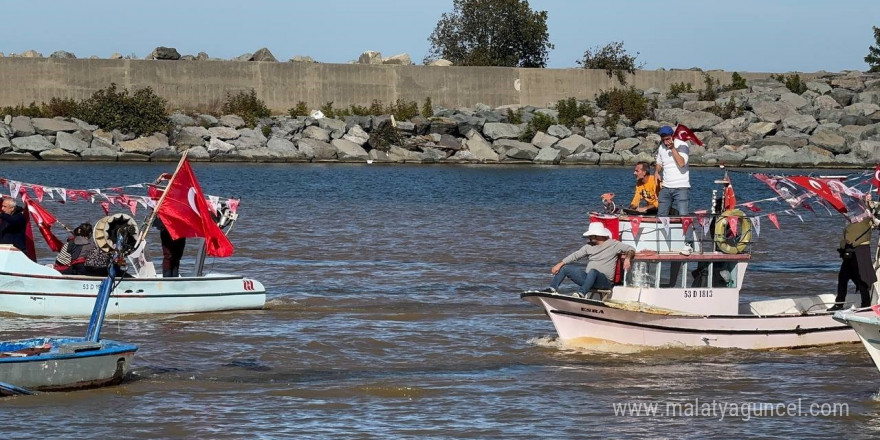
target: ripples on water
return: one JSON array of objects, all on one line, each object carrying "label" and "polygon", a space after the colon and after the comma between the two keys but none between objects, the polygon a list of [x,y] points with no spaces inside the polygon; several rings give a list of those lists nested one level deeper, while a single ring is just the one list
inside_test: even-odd
[{"label": "ripples on water", "polygon": [[[589,207],[596,207],[599,194],[611,190],[625,203],[633,180],[629,169],[557,167],[195,164],[195,170],[207,193],[242,196],[242,216],[231,235],[237,251],[232,259],[208,261],[210,270],[245,274],[263,281],[269,292],[267,310],[155,317],[109,317],[103,336],[140,344],[132,379],[121,386],[87,391],[12,398],[0,402],[7,421],[6,438],[124,436],[128,438],[431,437],[482,438],[532,438],[537,437],[624,438],[876,438],[880,427],[880,376],[861,346],[856,344],[799,350],[755,351],[675,348],[649,349],[585,340],[561,347],[550,322],[539,309],[518,299],[518,291],[548,284],[550,266],[581,244]],[[764,222],[748,281],[746,298],[768,298],[796,293],[821,293],[833,291],[837,266],[835,249],[842,219],[811,214],[803,219],[781,216],[781,232]],[[731,403],[843,403],[850,406],[847,417],[757,417],[747,420],[712,417],[614,417],[613,403],[687,403],[696,401]],[[172,164],[42,164],[8,166],[4,177],[58,186],[91,188],[116,183],[149,181]],[[0,327],[5,340],[39,334],[78,334],[85,331],[85,319],[32,319],[3,315]],[[694,169],[694,204],[708,205],[708,184],[721,175],[718,170]],[[97,218],[97,207],[68,204],[58,213],[67,224]],[[740,201],[770,197],[759,182],[734,175]]]}]

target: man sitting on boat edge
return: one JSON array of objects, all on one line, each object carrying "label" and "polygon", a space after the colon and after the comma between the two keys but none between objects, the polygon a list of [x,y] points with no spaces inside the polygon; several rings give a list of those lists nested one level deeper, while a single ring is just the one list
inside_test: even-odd
[{"label": "man sitting on boat edge", "polygon": [[[628,270],[636,250],[631,246],[611,238],[611,232],[599,222],[592,222],[583,236],[589,238],[589,243],[567,256],[550,270],[554,277],[549,288],[542,290],[548,293],[555,293],[566,277],[580,286],[578,293],[581,297],[586,297],[592,288],[605,289],[611,289],[617,263],[620,253],[626,253],[623,265],[624,270]],[[584,269],[570,264],[586,257],[588,262]]]}]

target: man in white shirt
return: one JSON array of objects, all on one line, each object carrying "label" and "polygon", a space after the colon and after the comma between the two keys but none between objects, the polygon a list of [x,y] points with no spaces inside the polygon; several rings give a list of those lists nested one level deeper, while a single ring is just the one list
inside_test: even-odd
[{"label": "man in white shirt", "polygon": [[[689,167],[688,163],[689,147],[685,141],[674,138],[674,130],[669,126],[662,126],[659,131],[661,138],[656,157],[655,179],[662,182],[662,188],[659,193],[658,216],[668,216],[674,203],[679,215],[687,215],[689,211]],[[686,237],[686,244],[681,253],[687,256],[692,250],[693,235],[689,228]]]}]

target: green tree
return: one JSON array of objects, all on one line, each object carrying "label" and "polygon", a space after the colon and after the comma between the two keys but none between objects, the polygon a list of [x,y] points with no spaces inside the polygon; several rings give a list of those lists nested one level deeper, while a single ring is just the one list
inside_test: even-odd
[{"label": "green tree", "polygon": [[432,45],[425,59],[426,64],[432,60],[439,58],[447,59],[457,65],[470,66],[539,67],[545,67],[548,59],[548,50],[555,48],[549,41],[546,11],[532,11],[527,0],[453,0],[453,11],[442,15],[433,32],[428,39]]},{"label": "green tree", "polygon": [[880,28],[876,27],[872,27],[873,29],[875,41],[876,46],[869,46],[869,53],[864,59],[866,63],[870,66],[869,72],[880,72]]},{"label": "green tree", "polygon": [[624,42],[612,42],[602,47],[598,47],[586,50],[581,60],[575,62],[586,69],[597,69],[606,70],[608,77],[616,76],[618,80],[622,85],[626,85],[625,73],[635,74],[636,69],[642,67],[642,65],[636,65],[635,61],[639,53],[637,51],[635,55],[629,55],[623,47]]}]

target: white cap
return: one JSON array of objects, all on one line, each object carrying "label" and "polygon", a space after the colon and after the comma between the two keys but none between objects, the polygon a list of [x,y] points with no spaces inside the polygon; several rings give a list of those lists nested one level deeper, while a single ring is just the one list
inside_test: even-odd
[{"label": "white cap", "polygon": [[583,233],[583,237],[596,236],[600,236],[608,238],[611,238],[611,233],[602,223],[598,222],[591,222],[589,226],[587,231]]}]

